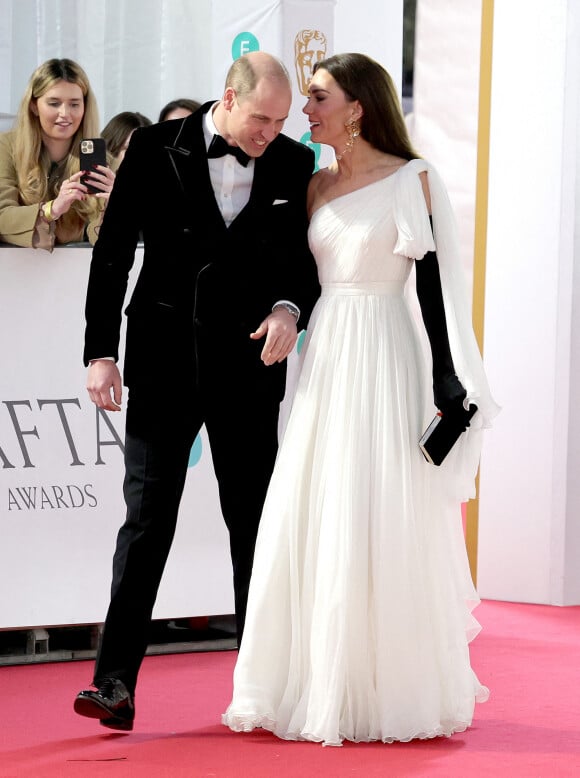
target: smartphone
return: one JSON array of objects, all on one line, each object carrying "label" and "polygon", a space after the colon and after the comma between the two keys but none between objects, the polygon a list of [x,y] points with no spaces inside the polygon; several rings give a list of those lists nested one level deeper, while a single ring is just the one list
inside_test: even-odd
[{"label": "smartphone", "polygon": [[[102,138],[92,138],[88,139],[82,139],[80,145],[80,169],[88,172],[92,170],[94,165],[100,165],[107,166],[106,149],[106,141]],[[103,191],[94,187],[90,180],[84,174],[80,180],[87,188],[89,193],[92,194]]]}]

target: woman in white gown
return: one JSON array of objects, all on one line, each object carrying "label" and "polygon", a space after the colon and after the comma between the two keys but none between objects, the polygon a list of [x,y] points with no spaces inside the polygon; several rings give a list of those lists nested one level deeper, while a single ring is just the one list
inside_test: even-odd
[{"label": "woman in white gown", "polygon": [[[470,613],[478,601],[470,576],[461,525],[460,502],[472,495],[482,430],[498,410],[488,388],[471,325],[448,198],[437,173],[412,150],[391,78],[378,63],[359,53],[332,56],[316,66],[305,111],[310,120],[312,141],[332,145],[338,161],[314,175],[309,192],[310,244],[318,266],[322,293],[309,323],[297,388],[263,511],[255,555],[244,635],[235,671],[233,698],[222,721],[236,732],[262,727],[281,737],[339,745],[343,741],[405,741],[461,732],[471,724],[475,702],[485,700],[488,692],[471,669],[468,644],[480,627]],[[437,406],[460,419],[470,401],[480,408],[441,468],[425,462],[417,442],[436,410],[429,384],[431,371]],[[417,289],[431,349],[425,351],[405,287],[415,263],[417,259]]]}]

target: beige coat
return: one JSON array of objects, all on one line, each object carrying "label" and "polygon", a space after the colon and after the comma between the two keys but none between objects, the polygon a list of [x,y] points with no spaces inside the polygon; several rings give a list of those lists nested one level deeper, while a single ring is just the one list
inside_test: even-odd
[{"label": "beige coat", "polygon": [[[85,241],[85,228],[90,242],[95,243],[101,218],[100,212],[88,224],[72,210],[56,221],[49,224],[39,217],[40,204],[25,205],[21,202],[14,159],[14,132],[0,133],[0,241],[24,247],[44,248],[51,251],[55,245]],[[55,198],[57,191],[50,192],[51,198]]]}]

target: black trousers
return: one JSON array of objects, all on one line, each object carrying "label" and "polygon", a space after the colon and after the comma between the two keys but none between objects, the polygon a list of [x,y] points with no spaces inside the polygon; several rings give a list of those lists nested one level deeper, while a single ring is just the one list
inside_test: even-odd
[{"label": "black trousers", "polygon": [[[131,389],[127,405],[124,495],[127,508],[126,520],[119,532],[114,556],[111,598],[97,657],[93,682],[98,686],[105,677],[118,677],[134,693],[138,674],[147,646],[152,613],[162,575],[174,536],[179,506],[185,481],[190,450],[202,424],[206,425],[219,491],[222,513],[228,529],[232,562],[238,644],[242,637],[255,542],[262,508],[277,452],[278,399],[265,398],[263,393],[241,392],[231,386],[202,393],[196,392],[177,398]],[[195,549],[191,549],[193,565],[195,561]]]}]

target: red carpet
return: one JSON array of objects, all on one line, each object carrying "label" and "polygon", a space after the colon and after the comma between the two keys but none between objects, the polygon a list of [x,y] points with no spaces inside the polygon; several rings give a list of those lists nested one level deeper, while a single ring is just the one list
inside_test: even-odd
[{"label": "red carpet", "polygon": [[77,690],[90,684],[92,661],[0,668],[0,776],[56,778],[71,776],[226,778],[324,778],[421,777],[438,778],[468,778],[492,775],[513,778],[580,777],[580,607],[569,608],[484,602],[476,612],[484,629],[472,646],[473,664],[481,680],[491,688],[491,701],[477,706],[474,727],[452,738],[402,744],[346,744],[341,748],[324,748],[316,744],[282,742],[268,733],[235,734],[221,726],[219,717],[229,701],[234,652],[146,657],[138,690],[136,731],[118,735],[100,727],[97,722],[74,715],[71,704]]}]

